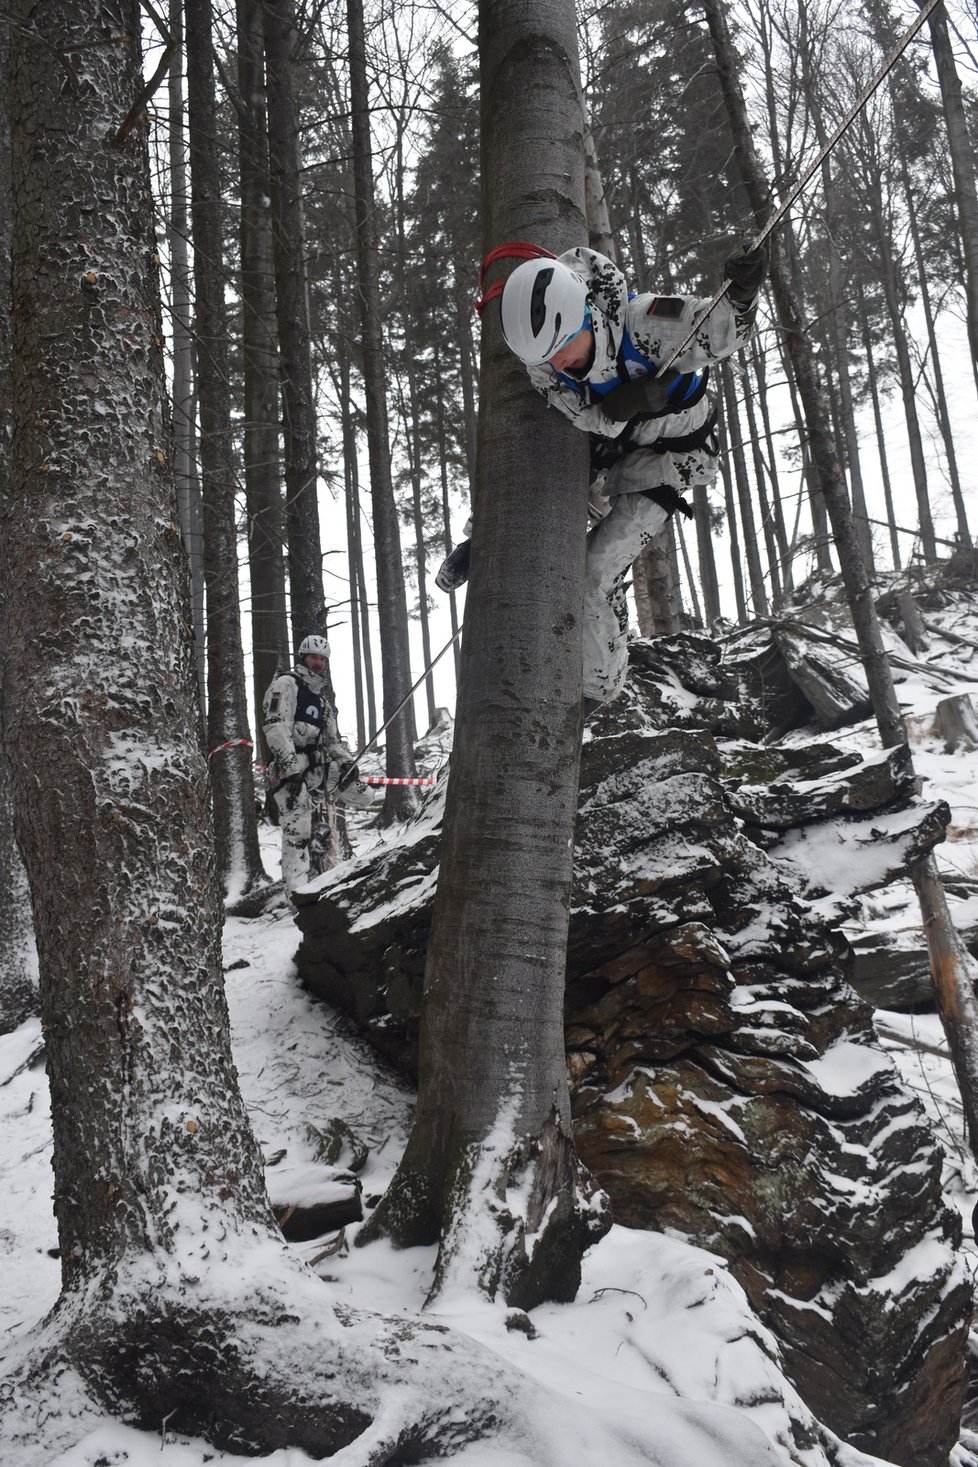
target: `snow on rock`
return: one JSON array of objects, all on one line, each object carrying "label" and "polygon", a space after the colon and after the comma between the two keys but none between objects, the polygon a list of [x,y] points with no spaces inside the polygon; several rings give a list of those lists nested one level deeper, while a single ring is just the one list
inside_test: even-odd
[{"label": "snow on rock", "polygon": [[[751,836],[724,783],[726,747],[711,735],[729,736],[743,766],[752,714],[707,638],[687,637],[636,645],[627,694],[597,714],[584,744],[574,900],[568,954],[567,1043],[578,1150],[610,1197],[617,1222],[692,1241],[725,1259],[757,1313],[780,1343],[786,1370],[815,1416],[856,1446],[917,1467],[943,1467],[956,1434],[971,1291],[956,1253],[960,1220],[941,1200],[941,1158],[926,1118],[877,1043],[869,1011],[847,985],[833,956],[833,936],[802,901],[788,861],[773,860]],[[354,1016],[372,1043],[408,1076],[413,1074],[437,838],[437,795],[424,844],[350,864],[334,884],[325,877],[296,915],[303,936],[296,962],[307,985]],[[854,831],[907,805],[913,794],[902,756],[831,748],[796,760],[792,799],[854,821]],[[758,746],[776,782],[793,760]],[[903,1259],[926,1260],[926,1270],[910,1266],[900,1288],[894,1286]],[[904,851],[922,825],[914,815]],[[383,921],[363,920],[383,906]]]}]

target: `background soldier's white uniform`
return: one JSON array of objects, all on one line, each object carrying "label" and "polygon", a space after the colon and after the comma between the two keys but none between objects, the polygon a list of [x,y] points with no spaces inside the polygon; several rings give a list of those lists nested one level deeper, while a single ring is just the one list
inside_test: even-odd
[{"label": "background soldier's white uniform", "polygon": [[264,733],[272,758],[269,771],[272,794],[279,812],[282,841],[282,879],[288,893],[309,879],[313,802],[337,792],[338,802],[358,808],[369,808],[374,801],[369,786],[355,778],[338,790],[339,781],[352,770],[354,754],[339,737],[335,711],[325,695],[326,678],[310,671],[302,659],[303,642],[294,670],[275,679],[263,697]]}]

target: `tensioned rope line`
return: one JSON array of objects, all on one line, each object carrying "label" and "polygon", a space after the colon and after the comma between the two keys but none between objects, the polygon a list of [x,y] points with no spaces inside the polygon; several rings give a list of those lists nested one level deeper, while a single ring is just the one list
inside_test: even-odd
[{"label": "tensioned rope line", "polygon": [[[398,716],[441,658],[453,645],[461,635],[464,628],[460,627],[430,662],[407,694],[388,718],[357,751],[352,762],[354,769],[362,756]],[[350,780],[352,773],[340,782],[340,788]]]},{"label": "tensioned rope line", "polygon": [[[837,127],[828,141],[763,227],[746,248],[748,254],[761,246],[808,184],[882,82],[931,13],[942,0],[926,0],[915,19],[906,32],[886,56],[879,69],[866,85],[847,115]],[[729,289],[730,281],[726,279],[679,344],[661,365],[655,376],[661,378],[682,353]]]}]

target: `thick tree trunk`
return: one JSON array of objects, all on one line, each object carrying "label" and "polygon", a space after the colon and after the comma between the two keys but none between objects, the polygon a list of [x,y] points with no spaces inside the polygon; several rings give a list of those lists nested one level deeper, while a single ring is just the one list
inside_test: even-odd
[{"label": "thick tree trunk", "polygon": [[204,567],[207,597],[207,744],[213,792],[219,867],[229,894],[238,896],[264,880],[258,843],[253,769],[240,624],[235,503],[235,468],[233,452],[223,265],[222,208],[217,152],[210,0],[190,0],[186,7],[192,203],[197,340],[197,376],[201,434],[200,452],[204,516]]},{"label": "thick tree trunk", "polygon": [[251,601],[251,631],[256,745],[261,737],[263,694],[275,677],[292,665],[285,588],[285,518],[280,485],[278,352],[276,338],[274,269],[265,99],[263,13],[259,0],[237,0],[238,78],[240,105],[238,116],[239,169],[241,182],[240,237],[244,392],[244,466]]},{"label": "thick tree trunk", "polygon": [[[438,885],[425,979],[419,1103],[407,1151],[373,1226],[404,1245],[441,1240],[434,1292],[473,1285],[526,1307],[543,1298],[573,1298],[587,1234],[571,1137],[563,1043],[562,1008],[581,722],[581,624],[587,481],[586,439],[547,411],[504,346],[495,306],[483,316],[481,402],[493,408],[480,414],[471,580],[468,587],[455,738]],[[556,252],[585,237],[580,102],[573,6],[566,0],[495,0],[482,6],[480,41],[483,132],[483,247],[510,239],[535,239]],[[507,1199],[516,1191],[522,1200],[518,1216]]]},{"label": "thick tree trunk", "polygon": [[[37,1009],[37,995],[32,973],[33,931],[26,875],[15,839],[12,798],[5,752],[0,744],[0,931],[0,1035],[12,1030]],[[7,103],[7,27],[0,23],[0,514],[6,514],[9,500],[10,441],[12,422],[10,249],[10,214],[11,192],[9,130]],[[0,741],[3,729],[5,701],[0,673]],[[0,588],[0,609],[6,592]]]},{"label": "thick tree trunk", "polygon": [[[359,0],[348,0],[349,52],[356,219],[357,265],[362,311],[362,348],[380,632],[384,720],[389,719],[411,691],[411,675],[406,595],[400,543],[400,527],[391,474],[377,238],[362,7]],[[413,705],[409,702],[386,730],[386,770],[389,777],[401,778],[415,776]],[[410,787],[389,786],[386,793],[383,819],[389,821],[405,818],[417,808],[416,792]]]},{"label": "thick tree trunk", "polygon": [[322,582],[322,555],[318,499],[317,425],[312,376],[299,138],[293,79],[293,50],[296,37],[293,0],[266,0],[263,6],[268,110],[267,115],[273,225],[273,239],[285,457],[285,481],[291,628],[294,647],[309,633],[327,634],[327,615]]},{"label": "thick tree trunk", "polygon": [[[10,513],[5,517],[3,555],[10,579],[3,631],[9,716],[6,730],[20,835],[37,914],[42,1006],[51,1070],[57,1217],[65,1289],[74,1291],[131,1251],[138,1256],[172,1252],[189,1219],[220,1215],[226,1190],[244,1227],[268,1224],[260,1156],[244,1116],[230,1061],[221,974],[219,894],[214,872],[206,768],[200,749],[166,420],[146,147],[135,135],[121,149],[106,144],[106,129],[125,116],[139,88],[138,19],[134,3],[119,38],[119,6],[75,0],[45,14],[49,46],[15,38],[10,88],[20,122],[14,133],[15,428]],[[56,44],[70,19],[71,35],[84,42],[84,84],[68,85]],[[188,1085],[183,1053],[194,1056],[197,1083]]]},{"label": "thick tree trunk", "polygon": [[221,905],[211,840],[206,765],[199,748],[192,650],[167,432],[148,159],[138,133],[118,148],[108,140],[142,86],[138,6],[113,0],[14,0],[10,89],[14,115],[14,443],[0,547],[8,573],[0,639],[11,715],[5,728],[20,834],[35,904],[54,1135],[54,1188],[64,1288],[50,1316],[19,1349],[0,1396],[0,1460],[39,1467],[72,1450],[106,1408],[136,1426],[202,1435],[217,1447],[256,1456],[295,1446],[319,1461],[358,1441],[357,1458],[379,1466],[451,1453],[497,1429],[528,1433],[531,1400],[517,1373],[442,1327],[332,1311],[317,1279],[289,1255],[266,1200],[261,1154],[247,1121],[231,1057],[221,962]]}]

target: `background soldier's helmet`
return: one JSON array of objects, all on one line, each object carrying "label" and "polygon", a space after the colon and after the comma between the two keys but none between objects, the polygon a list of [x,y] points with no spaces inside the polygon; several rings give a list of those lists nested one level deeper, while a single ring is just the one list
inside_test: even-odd
[{"label": "background soldier's helmet", "polygon": [[330,654],[330,646],[326,638],[318,635],[309,635],[304,638],[297,649],[298,660],[302,662],[307,655],[313,654],[322,656],[329,660]]},{"label": "background soldier's helmet", "polygon": [[588,323],[587,303],[588,287],[584,280],[567,265],[557,260],[543,259],[524,262],[515,269],[505,282],[501,299],[501,326],[507,345],[527,366],[540,365],[548,361]]}]

